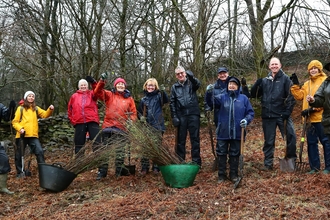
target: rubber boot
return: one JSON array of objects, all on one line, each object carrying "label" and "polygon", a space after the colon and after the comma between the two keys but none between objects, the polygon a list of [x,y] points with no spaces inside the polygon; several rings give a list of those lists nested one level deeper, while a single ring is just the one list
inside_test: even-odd
[{"label": "rubber boot", "polygon": [[7,188],[7,182],[8,174],[0,174],[0,192],[2,192],[8,194],[13,194],[14,192],[9,191]]},{"label": "rubber boot", "polygon": [[232,182],[236,182],[238,179],[238,171],[239,161],[239,157],[231,157],[229,158],[230,172],[230,179]]},{"label": "rubber boot", "polygon": [[226,174],[226,170],[227,156],[218,156],[218,183],[220,183],[226,180],[227,178]]}]

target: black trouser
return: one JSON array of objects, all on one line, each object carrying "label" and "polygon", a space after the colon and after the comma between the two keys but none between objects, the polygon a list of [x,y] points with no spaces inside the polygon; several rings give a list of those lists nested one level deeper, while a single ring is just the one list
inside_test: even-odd
[{"label": "black trouser", "polygon": [[[116,128],[108,130],[106,129],[102,131],[102,143],[105,144],[109,145],[110,148],[113,145],[110,143],[126,142],[127,142],[126,138],[122,135],[120,130]],[[122,144],[120,144],[115,150],[116,157],[115,160],[116,174],[119,176],[124,168],[125,152],[125,150],[122,146]],[[107,174],[108,168],[108,163],[106,163],[99,167],[99,172],[104,178]]]},{"label": "black trouser", "polygon": [[230,172],[230,176],[232,177],[236,176],[237,178],[238,168],[238,158],[240,155],[240,140],[218,140],[217,142],[216,151],[217,155],[219,158],[219,163],[218,176],[224,176],[226,175],[226,171],[227,159],[228,159],[227,155],[229,156]]},{"label": "black trouser", "polygon": [[185,160],[186,154],[186,144],[187,132],[189,131],[191,146],[191,153],[192,161],[199,165],[201,165],[200,149],[200,116],[198,115],[188,115],[180,117],[180,124],[178,128],[177,127],[178,131],[177,136],[178,142],[176,150],[176,152],[183,161]]},{"label": "black trouser", "polygon": [[[264,161],[264,165],[270,167],[274,166],[273,165],[274,154],[275,148],[275,144],[276,130],[277,126],[279,128],[282,135],[284,134],[284,121],[283,119],[279,117],[280,118],[263,118],[262,120],[262,124],[264,135],[264,140],[265,140],[263,148],[264,156],[265,156]],[[287,152],[287,157],[290,158],[296,158],[296,136],[293,123],[290,116],[287,120],[286,138]]]},{"label": "black trouser", "polygon": [[75,153],[76,155],[85,144],[86,140],[86,135],[88,131],[89,133],[89,138],[90,140],[94,140],[95,137],[95,140],[94,145],[96,145],[100,143],[100,139],[101,139],[99,134],[100,132],[99,124],[95,122],[87,122],[89,123],[79,124],[75,125],[74,143],[75,145]]},{"label": "black trouser", "polygon": [[[24,154],[26,146],[27,145],[29,145],[31,153],[34,153],[36,157],[37,162],[40,163],[45,163],[44,154],[43,150],[38,138],[34,137],[28,137],[26,138],[16,138],[16,144],[17,148],[15,152],[15,163],[17,174],[21,173],[24,171],[24,167],[23,166],[22,161],[24,158]],[[20,142],[23,141],[23,143]]]}]

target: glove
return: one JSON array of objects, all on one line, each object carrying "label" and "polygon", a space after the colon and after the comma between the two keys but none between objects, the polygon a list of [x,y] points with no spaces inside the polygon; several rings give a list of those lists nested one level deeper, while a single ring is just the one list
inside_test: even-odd
[{"label": "glove", "polygon": [[193,78],[194,75],[193,74],[191,70],[187,70],[186,73],[186,74],[189,78]]},{"label": "glove", "polygon": [[130,91],[127,89],[125,89],[124,92],[123,96],[125,97],[123,98],[129,98],[131,95]]},{"label": "glove", "polygon": [[290,78],[290,79],[294,85],[299,85],[299,81],[297,76],[296,73],[293,73]]},{"label": "glove", "polygon": [[246,119],[242,119],[240,122],[240,126],[243,128],[246,128],[247,126],[247,120]]},{"label": "glove", "polygon": [[281,118],[284,120],[286,120],[290,117],[290,113],[284,112],[281,114]]},{"label": "glove", "polygon": [[309,109],[306,109],[301,112],[301,116],[304,117],[308,116],[312,113],[316,111],[312,108],[307,108]]},{"label": "glove", "polygon": [[207,93],[208,92],[214,89],[214,84],[209,84],[206,89]]},{"label": "glove", "polygon": [[109,73],[105,72],[101,74],[101,78],[103,81],[108,78],[108,74]]},{"label": "glove", "polygon": [[143,124],[144,123],[146,122],[146,117],[142,116],[141,115],[140,120]]},{"label": "glove", "polygon": [[172,120],[173,125],[174,127],[178,127],[180,124],[180,120],[176,117],[175,116]]},{"label": "glove", "polygon": [[160,91],[164,92],[165,91],[165,87],[164,84],[161,84],[159,88]]},{"label": "glove", "polygon": [[92,83],[96,83],[96,80],[91,76],[86,76],[86,78],[85,78],[87,82]]},{"label": "glove", "polygon": [[262,83],[262,78],[261,78],[257,79],[257,80],[255,84],[255,86],[260,87]]}]

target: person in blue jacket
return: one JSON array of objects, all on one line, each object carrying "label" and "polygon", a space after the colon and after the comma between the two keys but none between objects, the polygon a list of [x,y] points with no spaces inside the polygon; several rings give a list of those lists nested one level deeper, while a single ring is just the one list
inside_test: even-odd
[{"label": "person in blue jacket", "polygon": [[[229,77],[227,80],[227,92],[222,94],[216,95],[214,98],[214,103],[219,106],[218,121],[216,132],[217,136],[217,141],[216,152],[219,159],[218,168],[218,183],[224,182],[227,178],[226,167],[228,158],[229,156],[229,179],[235,183],[238,179],[238,170],[240,151],[240,140],[245,137],[241,137],[241,128],[245,128],[254,119],[254,111],[249,100],[245,95],[240,93],[240,81],[235,77]],[[210,104],[212,104],[212,98],[205,100]]]},{"label": "person in blue jacket", "polygon": [[[169,102],[168,96],[163,85],[159,86],[157,80],[154,78],[148,78],[144,84],[143,88],[144,96],[141,100],[138,107],[138,115],[141,122],[147,123],[157,131],[161,132],[163,134],[165,130],[164,118],[162,109],[163,105]],[[149,168],[150,164],[148,158],[141,158],[141,174],[144,175],[149,172]],[[154,163],[152,169],[155,174],[159,172],[159,167]]]}]

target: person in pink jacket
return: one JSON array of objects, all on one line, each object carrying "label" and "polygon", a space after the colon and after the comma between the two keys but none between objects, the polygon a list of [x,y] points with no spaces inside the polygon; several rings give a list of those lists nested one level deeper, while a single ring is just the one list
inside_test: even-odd
[{"label": "person in pink jacket", "polygon": [[89,134],[89,139],[94,140],[94,145],[100,143],[100,138],[99,131],[100,133],[99,120],[97,101],[97,98],[93,91],[89,90],[88,83],[85,79],[81,79],[78,84],[78,89],[71,97],[68,104],[68,117],[71,123],[75,127],[74,142],[76,155],[84,145],[86,141],[86,137],[87,131]]},{"label": "person in pink jacket", "polygon": [[[125,125],[128,120],[135,121],[137,120],[137,112],[134,100],[131,96],[130,92],[126,89],[127,85],[125,80],[122,78],[117,78],[113,83],[114,88],[110,90],[104,90],[105,82],[106,77],[107,79],[107,73],[101,73],[101,79],[98,83],[94,91],[96,95],[99,99],[105,103],[105,110],[104,121],[102,125],[102,140],[105,144],[109,138],[113,139],[117,137],[126,131]],[[117,176],[126,175],[130,175],[125,168],[124,170],[124,150],[120,147],[116,149],[116,160],[115,158],[116,174]],[[98,179],[106,177],[108,169],[108,164],[104,164],[99,170]]]}]

